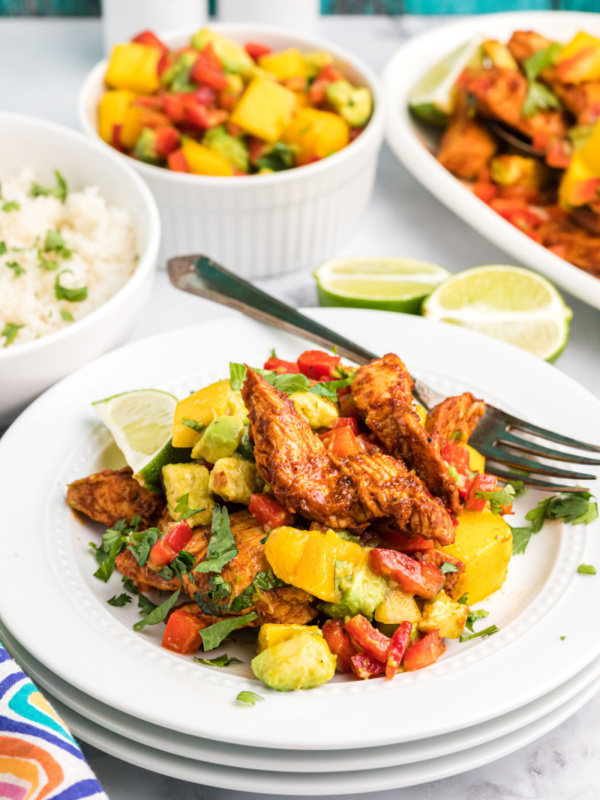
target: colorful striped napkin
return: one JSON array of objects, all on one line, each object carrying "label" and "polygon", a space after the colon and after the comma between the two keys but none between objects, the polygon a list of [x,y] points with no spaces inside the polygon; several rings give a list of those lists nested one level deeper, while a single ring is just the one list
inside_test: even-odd
[{"label": "colorful striped napkin", "polygon": [[29,678],[12,659],[0,643],[0,800],[79,800],[87,797],[96,800],[109,800],[86,761],[77,743],[53,709]]}]

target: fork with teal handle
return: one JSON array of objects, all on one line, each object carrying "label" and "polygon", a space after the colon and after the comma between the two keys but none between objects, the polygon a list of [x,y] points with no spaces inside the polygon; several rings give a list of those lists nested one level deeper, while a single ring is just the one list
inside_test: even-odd
[{"label": "fork with teal handle", "polygon": [[[587,491],[587,488],[567,481],[590,481],[596,479],[596,475],[556,466],[552,462],[567,464],[600,466],[600,459],[591,457],[586,453],[600,453],[600,446],[580,441],[529,423],[486,403],[486,411],[468,440],[488,461],[487,469],[503,481],[521,480],[526,486],[544,491],[573,493]],[[309,340],[326,349],[337,348],[337,353],[359,364],[367,364],[378,356],[252,285],[205,256],[191,255],[171,259],[167,264],[171,282],[175,287],[237,310],[256,320]],[[416,400],[428,410],[445,398],[418,379],[414,379],[413,394]],[[524,437],[524,434],[582,451],[584,454],[568,452],[543,445]],[[542,462],[528,456],[544,459]]]}]

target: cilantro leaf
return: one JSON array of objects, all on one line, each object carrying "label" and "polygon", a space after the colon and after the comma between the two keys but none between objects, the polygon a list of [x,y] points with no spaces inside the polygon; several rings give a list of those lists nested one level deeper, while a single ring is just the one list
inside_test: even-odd
[{"label": "cilantro leaf", "polygon": [[266,591],[271,591],[275,589],[280,588],[286,585],[285,583],[275,576],[273,570],[258,572],[254,579],[254,585],[259,589]]},{"label": "cilantro leaf", "polygon": [[146,616],[141,620],[136,623],[133,627],[134,631],[139,631],[148,625],[154,625],[164,621],[168,613],[174,606],[179,598],[181,590],[179,589],[163,603],[155,608]]},{"label": "cilantro leaf", "polygon": [[15,211],[20,210],[20,204],[16,201],[5,201],[2,206],[2,211],[7,212]]},{"label": "cilantro leaf", "polygon": [[206,426],[199,422],[185,417],[182,417],[181,423],[200,433],[206,429]]},{"label": "cilantro leaf", "polygon": [[138,599],[138,607],[140,610],[140,615],[146,616],[159,606],[151,601],[143,594],[139,592]]},{"label": "cilantro leaf", "polygon": [[257,700],[263,701],[265,699],[258,694],[251,691],[242,691],[237,695],[236,699],[238,702],[249,705],[254,706]]},{"label": "cilantro leaf", "polygon": [[585,574],[596,575],[598,570],[592,565],[580,564],[578,568],[577,572],[581,574]]},{"label": "cilantro leaf", "polygon": [[204,508],[200,509],[189,509],[189,492],[177,499],[175,507],[175,512],[179,515],[178,517],[179,521],[188,520],[196,514],[204,510]]},{"label": "cilantro leaf", "polygon": [[63,203],[65,202],[68,194],[68,189],[66,181],[58,170],[54,170],[54,174],[57,182],[57,187],[43,187],[36,183],[32,183],[30,192],[33,197],[42,196],[52,196],[58,198]]},{"label": "cilantro leaf", "polygon": [[56,277],[54,284],[54,291],[57,300],[66,300],[70,302],[82,302],[87,298],[88,290],[87,286],[71,289],[64,287],[60,284],[60,275],[67,273],[72,273],[72,270],[62,270]]},{"label": "cilantro leaf", "polygon": [[26,274],[26,270],[16,261],[6,262],[5,266],[10,269],[14,271],[14,279],[24,274]]},{"label": "cilantro leaf", "polygon": [[38,249],[38,266],[42,269],[46,271],[55,271],[59,269],[60,265],[56,260],[50,260],[46,259],[42,253],[42,251]]},{"label": "cilantro leaf", "polygon": [[493,625],[481,631],[472,634],[468,636],[461,636],[459,639],[460,642],[468,641],[479,637],[488,636],[493,634],[499,631],[499,628],[495,625]]},{"label": "cilantro leaf", "polygon": [[[115,569],[115,562],[116,556],[122,551],[126,538],[119,535],[115,540],[99,567],[94,574],[93,576],[107,583]],[[98,559],[98,553],[103,551],[99,547],[95,555]]]},{"label": "cilantro leaf", "polygon": [[254,583],[252,583],[242,592],[236,597],[232,601],[229,605],[228,610],[232,613],[238,613],[243,610],[252,606],[255,604],[254,598],[256,591]]},{"label": "cilantro leaf", "polygon": [[58,255],[65,259],[70,259],[72,256],[72,251],[68,249],[60,231],[56,230],[48,230],[44,242],[43,250],[47,252],[52,251]]},{"label": "cilantro leaf", "polygon": [[275,348],[271,348],[269,351],[270,357],[275,358],[277,358],[277,356]]},{"label": "cilantro leaf", "polygon": [[169,565],[162,568],[159,573],[161,577],[170,580],[175,576],[181,581],[183,575],[187,573],[193,567],[195,560],[194,556],[187,551],[181,550],[175,558]]},{"label": "cilantro leaf", "polygon": [[245,379],[247,370],[246,365],[232,362],[229,364],[230,370],[230,383],[233,390],[238,391],[240,390]]},{"label": "cilantro leaf", "polygon": [[588,491],[578,493],[568,493],[547,497],[538,504],[526,514],[526,519],[531,523],[527,526],[511,528],[513,536],[513,554],[524,553],[532,535],[537,533],[541,530],[546,519],[552,520],[559,519],[568,524],[576,525],[592,523],[598,516],[598,507],[595,499]]},{"label": "cilantro leaf", "polygon": [[203,642],[203,650],[209,651],[218,647],[223,640],[233,631],[248,624],[258,618],[257,612],[250,612],[248,614],[224,620],[219,622],[200,631],[200,635]]},{"label": "cilantro leaf", "polygon": [[235,663],[243,663],[242,661],[234,657],[230,657],[226,654],[221,654],[223,655],[210,659],[206,659],[194,657],[194,661],[208,666],[225,667]]},{"label": "cilantro leaf", "polygon": [[318,383],[308,389],[310,392],[330,399],[337,400],[337,391],[351,385],[354,379],[354,375],[337,380]]},{"label": "cilantro leaf", "polygon": [[123,593],[117,596],[114,596],[107,601],[108,604],[114,607],[124,607],[126,604],[131,603],[132,597],[125,593]]},{"label": "cilantro leaf", "polygon": [[[289,394],[301,391],[306,391],[310,389],[310,380],[304,375],[297,373],[285,373],[278,375],[275,373],[269,373],[275,376],[273,380],[266,378],[277,390]],[[256,370],[262,374],[263,370]]]},{"label": "cilantro leaf", "polygon": [[543,111],[551,109],[560,109],[561,105],[559,100],[555,93],[543,84],[537,81],[530,82],[527,95],[523,104],[521,112],[524,117],[531,117],[536,115],[539,111]]},{"label": "cilantro leaf", "polygon": [[457,602],[460,604],[468,605],[468,593],[465,593],[459,598]]},{"label": "cilantro leaf", "polygon": [[136,595],[139,593],[137,588],[135,584],[131,578],[123,576],[122,581],[124,589],[134,595]]},{"label": "cilantro leaf", "polygon": [[444,562],[440,568],[441,572],[444,574],[451,573],[455,573],[459,572],[459,568],[455,565],[450,562]]},{"label": "cilantro leaf", "polygon": [[61,316],[64,321],[70,322],[74,321],[74,318],[70,311],[61,310],[60,312]]},{"label": "cilantro leaf", "polygon": [[533,533],[532,526],[516,527],[509,526],[511,527],[513,540],[512,551],[513,555],[524,553]]},{"label": "cilantro leaf", "polygon": [[7,347],[13,343],[19,330],[25,326],[21,324],[11,323],[6,323],[2,331],[1,336],[6,338],[4,345],[4,347]]},{"label": "cilantro leaf", "polygon": [[3,255],[7,253],[8,251],[5,241],[0,241],[0,255]]},{"label": "cilantro leaf", "polygon": [[295,162],[295,148],[282,142],[276,142],[269,150],[269,151],[256,160],[255,164],[260,169],[268,169],[276,172],[288,169],[294,166]]},{"label": "cilantro leaf", "polygon": [[466,620],[465,627],[472,632],[474,632],[473,624],[479,619],[483,619],[489,617],[489,612],[480,608],[479,610],[471,610],[468,615]]},{"label": "cilantro leaf", "polygon": [[158,528],[151,528],[144,531],[134,531],[129,534],[128,541],[128,545],[127,549],[135,556],[139,566],[144,566],[148,559],[151,549],[158,540],[160,532]]},{"label": "cilantro leaf", "polygon": [[194,571],[203,573],[212,572],[221,573],[223,567],[239,554],[231,530],[228,511],[225,507],[220,507],[215,503],[212,513],[212,520],[211,537],[208,545],[206,559],[195,567]]},{"label": "cilantro leaf", "polygon": [[558,56],[563,48],[559,43],[554,42],[547,47],[537,51],[523,63],[523,68],[529,82],[534,81],[547,67],[556,63]]},{"label": "cilantro leaf", "polygon": [[476,491],[475,494],[476,498],[489,500],[492,513],[498,515],[501,513],[502,506],[507,505],[511,505],[515,496],[515,490],[511,484],[507,484],[501,491],[494,491],[490,492],[486,491]]}]

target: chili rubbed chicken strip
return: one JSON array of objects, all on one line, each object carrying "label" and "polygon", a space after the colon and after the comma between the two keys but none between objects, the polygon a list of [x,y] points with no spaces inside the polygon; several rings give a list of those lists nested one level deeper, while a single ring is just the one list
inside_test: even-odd
[{"label": "chili rubbed chicken strip", "polygon": [[288,396],[275,388],[249,368],[241,393],[249,413],[250,430],[255,446],[254,454],[259,472],[271,488],[278,502],[291,511],[335,530],[345,529],[362,530],[372,519],[391,518],[403,529],[408,529],[412,534],[436,539],[443,545],[454,540],[454,526],[442,503],[433,497],[417,477],[410,474],[403,463],[390,455],[380,454],[337,457],[330,455],[321,439],[313,433],[308,422],[299,416]]}]

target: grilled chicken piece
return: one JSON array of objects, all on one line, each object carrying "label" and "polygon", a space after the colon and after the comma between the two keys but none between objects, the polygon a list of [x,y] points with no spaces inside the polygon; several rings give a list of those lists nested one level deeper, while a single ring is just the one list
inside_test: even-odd
[{"label": "grilled chicken piece", "polygon": [[412,403],[413,382],[404,364],[396,354],[388,354],[358,369],[352,388],[354,399],[368,426],[392,455],[414,470],[430,492],[443,500],[446,506],[456,514],[461,509],[456,485],[439,453],[439,449],[433,435],[427,432],[422,426]]},{"label": "grilled chicken piece", "polygon": [[507,44],[508,47],[515,60],[521,65],[528,59],[538,51],[547,48],[552,44],[552,41],[533,31],[515,31]]},{"label": "grilled chicken piece", "polygon": [[428,413],[424,429],[440,440],[450,440],[456,432],[460,433],[460,437],[463,441],[467,441],[481,418],[485,412],[485,405],[484,401],[476,399],[471,393],[467,392],[461,395],[447,398],[436,406]]},{"label": "grilled chicken piece", "polygon": [[443,135],[437,158],[440,163],[457,177],[467,180],[476,180],[498,149],[495,139],[485,126],[469,117],[465,102],[459,102]]},{"label": "grilled chicken piece", "polygon": [[[230,520],[232,532],[239,554],[222,568],[221,577],[231,585],[231,594],[222,603],[226,606],[252,584],[258,572],[270,571],[270,566],[264,554],[264,546],[261,541],[265,534],[263,527],[259,525],[249,511],[243,510],[231,515]],[[233,613],[224,608],[222,614],[209,615],[198,608],[199,613],[216,622],[219,618],[246,613],[253,610],[259,614],[258,625],[266,622],[307,624],[318,614],[311,604],[313,598],[302,590],[287,586],[261,593],[257,603]],[[171,592],[182,588],[192,598],[197,594],[203,594],[211,589],[210,581],[211,573],[191,572],[183,576],[183,586],[178,578],[166,580],[147,566],[140,567],[131,551],[126,550],[116,557],[116,565],[120,572],[133,580],[140,591],[147,591],[150,587]],[[196,530],[186,549],[195,557],[195,566],[205,560],[211,533],[209,527]],[[215,612],[220,609],[214,604]]]},{"label": "grilled chicken piece", "polygon": [[416,476],[410,475],[402,462],[388,455],[359,455],[342,458],[334,457],[327,452],[322,442],[312,431],[309,424],[299,416],[290,400],[249,368],[242,392],[244,401],[249,411],[250,428],[255,445],[256,464],[262,476],[272,489],[276,499],[290,511],[298,512],[318,523],[334,529],[348,528],[360,531],[370,519],[391,518],[402,528],[408,527],[413,534],[435,538],[444,543],[452,541],[455,535],[452,522],[443,505],[434,499]]},{"label": "grilled chicken piece", "polygon": [[128,467],[119,470],[104,470],[82,479],[75,481],[68,486],[66,501],[72,508],[109,527],[114,525],[119,519],[130,519],[136,515],[141,517],[143,526],[148,527],[155,525],[162,513],[165,506],[164,498],[144,488],[132,477],[132,470]]},{"label": "grilled chicken piece", "polygon": [[600,278],[600,237],[591,234],[568,219],[554,219],[542,224],[536,231],[539,235],[542,244],[560,257],[594,275]]},{"label": "grilled chicken piece", "polygon": [[421,551],[414,553],[416,560],[429,563],[439,568],[445,563],[450,563],[457,567],[458,572],[446,572],[444,588],[449,594],[454,587],[460,576],[466,570],[466,565],[456,557],[447,553],[436,549]]}]

